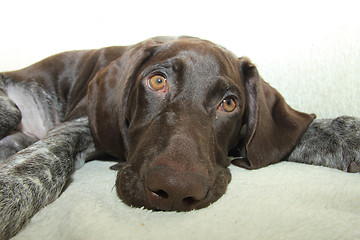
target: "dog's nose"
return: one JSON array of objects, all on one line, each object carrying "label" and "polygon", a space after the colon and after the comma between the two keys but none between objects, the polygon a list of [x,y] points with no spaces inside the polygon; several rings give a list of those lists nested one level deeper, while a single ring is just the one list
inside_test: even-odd
[{"label": "dog's nose", "polygon": [[199,203],[206,197],[208,190],[208,180],[203,174],[194,172],[180,172],[166,166],[159,166],[151,169],[146,176],[145,183],[146,184],[149,201],[151,208],[157,210],[180,211],[188,211],[196,208]]}]

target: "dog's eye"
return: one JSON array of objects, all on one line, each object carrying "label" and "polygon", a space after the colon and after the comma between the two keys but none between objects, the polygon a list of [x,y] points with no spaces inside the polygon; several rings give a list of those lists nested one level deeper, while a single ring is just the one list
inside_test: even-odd
[{"label": "dog's eye", "polygon": [[156,74],[149,77],[148,81],[148,85],[151,90],[158,91],[162,90],[165,86],[167,82],[166,78],[162,75],[158,74]]},{"label": "dog's eye", "polygon": [[227,98],[223,99],[220,105],[222,110],[226,112],[230,112],[234,111],[237,105],[236,100],[234,97],[230,96],[231,97],[225,97]]}]

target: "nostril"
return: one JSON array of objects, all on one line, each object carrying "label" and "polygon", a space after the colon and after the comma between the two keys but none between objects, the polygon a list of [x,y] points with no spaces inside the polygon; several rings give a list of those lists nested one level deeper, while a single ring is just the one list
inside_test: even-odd
[{"label": "nostril", "polygon": [[154,193],[160,197],[166,199],[169,197],[166,191],[162,190],[157,190],[159,191],[152,192]]}]

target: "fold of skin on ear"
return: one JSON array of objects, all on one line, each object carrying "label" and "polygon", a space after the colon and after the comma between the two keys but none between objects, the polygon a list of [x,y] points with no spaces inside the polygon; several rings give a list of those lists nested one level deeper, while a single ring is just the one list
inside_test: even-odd
[{"label": "fold of skin on ear", "polygon": [[125,51],[123,55],[114,61],[107,67],[98,73],[90,83],[88,87],[87,109],[89,120],[90,128],[96,144],[101,149],[122,160],[125,160],[127,149],[127,126],[125,115],[129,92],[133,83],[132,79],[136,69],[149,57],[152,55],[153,46],[155,45],[154,41],[149,40],[130,47]]},{"label": "fold of skin on ear", "polygon": [[[246,131],[244,139],[240,143],[246,148],[246,157],[234,158],[232,164],[249,169],[257,169],[281,161],[294,147],[299,139],[306,130],[315,117],[315,115],[297,111],[288,106],[284,99],[278,91],[273,88],[260,77],[256,67],[246,58],[239,58],[239,70],[244,82],[246,94],[246,110],[244,122],[246,127]],[[241,149],[240,145],[238,148]]]}]

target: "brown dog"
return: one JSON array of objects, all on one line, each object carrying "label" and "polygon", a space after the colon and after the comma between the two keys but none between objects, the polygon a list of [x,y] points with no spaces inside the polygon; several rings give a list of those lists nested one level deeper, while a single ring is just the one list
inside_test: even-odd
[{"label": "brown dog", "polygon": [[231,161],[227,156],[232,155],[234,164],[250,169],[254,169],[278,162],[287,156],[313,120],[314,116],[296,111],[289,107],[279,93],[261,79],[255,66],[246,58],[238,58],[228,51],[208,41],[188,37],[176,38],[154,38],[129,47],[113,47],[96,50],[68,52],[53,56],[20,71],[0,74],[0,161],[0,222],[1,240],[12,236],[41,208],[57,198],[71,173],[75,170],[77,160],[82,160],[93,151],[103,151],[123,161],[115,167],[119,170],[116,185],[119,197],[129,205],[157,210],[185,211],[206,207],[223,195],[231,178],[228,168]]},{"label": "brown dog", "polygon": [[238,159],[232,162],[250,169],[259,168],[279,161],[287,155],[313,119],[310,115],[298,112],[289,107],[279,93],[261,79],[254,65],[246,58],[239,59],[226,50],[206,41],[190,38],[168,41],[144,42],[129,51],[119,60],[115,61],[93,79],[89,86],[88,99],[88,112],[90,124],[94,138],[98,146],[116,156],[126,159],[125,166],[119,172],[116,186],[120,198],[130,205],[154,209],[183,211],[207,206],[223,195],[230,180],[228,153],[232,150],[232,154],[238,157],[246,153],[247,158]]}]

